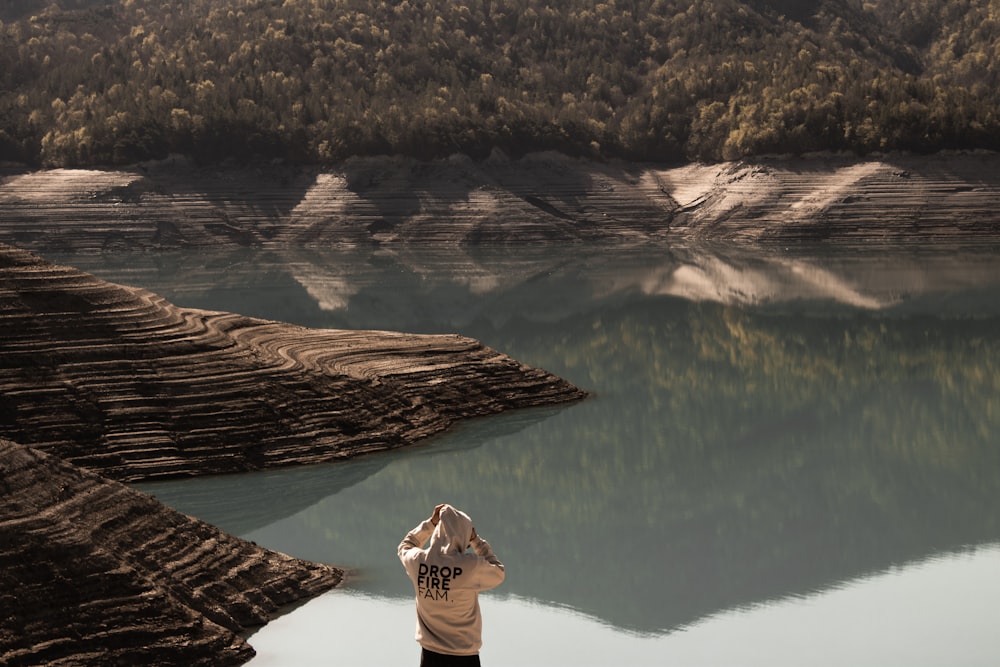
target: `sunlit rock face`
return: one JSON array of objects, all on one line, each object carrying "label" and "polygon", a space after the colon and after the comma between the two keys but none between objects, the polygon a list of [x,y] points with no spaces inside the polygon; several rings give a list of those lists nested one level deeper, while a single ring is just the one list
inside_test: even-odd
[{"label": "sunlit rock face", "polygon": [[692,165],[653,172],[678,204],[672,223],[672,234],[679,238],[735,239],[759,242],[813,241],[864,242],[937,241],[989,237],[995,239],[1000,230],[1000,217],[991,209],[1000,203],[1000,156],[991,153],[943,154],[929,157],[896,155],[864,160],[841,156],[820,156],[798,159],[763,159],[714,165]]},{"label": "sunlit rock face", "polygon": [[56,170],[8,174],[0,180],[0,240],[26,249],[49,252],[241,247],[279,248],[432,245],[438,247],[592,241],[623,243],[655,241],[732,240],[781,243],[806,240],[901,241],[993,237],[1000,235],[1000,155],[985,152],[940,154],[931,156],[885,155],[869,159],[832,155],[673,166],[587,161],[549,153],[531,154],[513,161],[497,155],[477,162],[463,156],[432,162],[393,157],[356,158],[326,169],[273,165],[239,168],[205,168],[175,159],[118,170]]}]

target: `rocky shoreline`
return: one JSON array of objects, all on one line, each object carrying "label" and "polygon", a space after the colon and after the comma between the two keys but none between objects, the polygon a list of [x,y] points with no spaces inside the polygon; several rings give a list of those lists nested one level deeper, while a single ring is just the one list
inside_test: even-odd
[{"label": "rocky shoreline", "polygon": [[263,622],[280,606],[337,585],[343,572],[264,550],[180,514],[117,482],[238,471],[329,461],[414,444],[465,418],[582,399],[585,392],[543,370],[530,368],[471,339],[453,335],[412,335],[392,332],[316,330],[232,314],[179,308],[148,291],[111,284],[73,268],[54,265],[28,252],[0,244],[0,487],[0,662],[13,665],[68,664],[226,665],[243,663],[253,652],[235,633]]},{"label": "rocky shoreline", "polygon": [[9,166],[0,182],[0,241],[35,251],[76,252],[251,246],[276,248],[420,244],[447,246],[557,242],[735,241],[743,243],[923,241],[1000,238],[1000,153],[957,152],[932,155],[887,155],[862,158],[840,155],[754,159],[722,164],[660,165],[587,161],[545,152],[514,160],[497,153],[482,162],[459,156],[430,163],[395,157],[356,158],[327,169],[281,165],[200,167],[178,158],[121,169],[29,171]]},{"label": "rocky shoreline", "polygon": [[588,162],[550,153],[512,160],[498,154],[478,163],[461,156],[429,164],[400,158],[359,158],[327,170],[279,165],[209,168],[174,159],[122,169],[29,171],[9,164],[0,169],[0,578],[0,664],[65,664],[231,665],[244,663],[254,653],[238,633],[263,622],[281,606],[336,586],[343,571],[269,552],[174,511],[119,482],[238,471],[330,461],[415,444],[465,418],[582,399],[586,392],[542,370],[530,368],[465,336],[318,330],[234,314],[178,307],[146,290],[107,283],[76,269],[52,264],[29,252],[151,251],[202,248],[394,247],[430,243],[445,250],[483,244],[733,242],[744,244],[997,241],[1000,237],[1000,154],[976,152],[917,156],[775,158],[715,165],[663,166]]},{"label": "rocky shoreline", "polygon": [[167,508],[153,498],[37,450],[0,439],[0,513],[0,662],[6,665],[240,665],[255,654],[238,633],[264,623],[282,606],[336,586],[344,574],[339,568],[304,561],[270,551]]}]

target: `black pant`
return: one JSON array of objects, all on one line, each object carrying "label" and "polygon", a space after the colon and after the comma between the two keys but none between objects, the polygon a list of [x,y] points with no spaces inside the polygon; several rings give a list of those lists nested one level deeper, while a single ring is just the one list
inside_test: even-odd
[{"label": "black pant", "polygon": [[422,649],[421,656],[420,667],[480,667],[480,660],[478,654],[470,655],[449,655],[437,653],[426,649]]}]

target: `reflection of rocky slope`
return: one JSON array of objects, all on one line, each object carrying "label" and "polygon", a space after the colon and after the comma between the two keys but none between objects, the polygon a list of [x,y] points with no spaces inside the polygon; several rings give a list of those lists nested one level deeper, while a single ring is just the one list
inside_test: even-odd
[{"label": "reflection of rocky slope", "polygon": [[147,496],[38,451],[0,439],[0,635],[0,663],[12,665],[73,664],[240,665],[253,655],[253,649],[236,635],[247,627],[263,624],[280,606],[332,587],[340,581],[341,573],[335,568],[301,561],[261,548],[170,509]]},{"label": "reflection of rocky slope", "polygon": [[717,258],[710,258],[702,263],[681,264],[668,273],[660,276],[651,276],[642,282],[644,293],[672,295],[695,301],[714,301],[733,304],[779,303],[799,299],[827,300],[852,306],[875,309],[890,305],[890,301],[867,296],[849,284],[845,278],[807,264],[792,261],[776,263],[768,262],[756,267],[741,267]]},{"label": "reflection of rocky slope", "polygon": [[145,286],[183,305],[242,312],[310,326],[356,329],[388,329],[431,332],[464,330],[474,321],[500,324],[513,318],[554,321],[592,307],[593,300],[659,295],[736,305],[776,305],[805,300],[826,306],[912,313],[943,308],[948,313],[977,315],[1000,312],[995,292],[1000,286],[1000,268],[990,247],[936,248],[913,246],[891,249],[858,247],[834,254],[819,248],[744,249],[733,247],[681,247],[658,244],[612,248],[594,243],[568,246],[467,248],[448,251],[412,246],[392,252],[367,248],[259,250],[233,249],[215,252],[138,255],[80,255],[60,257],[112,281]]},{"label": "reflection of rocky slope", "polygon": [[148,292],[107,284],[74,269],[54,266],[7,247],[0,255],[0,274],[4,287],[0,325],[4,342],[0,433],[121,479],[252,470],[271,466],[317,462],[404,445],[444,429],[459,418],[579,398],[581,392],[545,372],[528,368],[472,340],[456,336],[418,336],[384,332],[312,330],[224,313],[180,309]]},{"label": "reflection of rocky slope", "polygon": [[596,240],[631,241],[721,238],[784,242],[804,239],[895,240],[996,237],[1000,232],[1000,155],[985,153],[925,157],[893,156],[870,161],[833,157],[674,167],[592,163],[550,154],[530,155],[514,162],[497,156],[477,163],[463,157],[428,164],[400,158],[358,158],[326,170],[275,166],[213,170],[171,161],[120,171],[64,170],[10,175],[0,181],[0,241],[40,251],[239,246],[283,247],[423,243],[442,245]]}]

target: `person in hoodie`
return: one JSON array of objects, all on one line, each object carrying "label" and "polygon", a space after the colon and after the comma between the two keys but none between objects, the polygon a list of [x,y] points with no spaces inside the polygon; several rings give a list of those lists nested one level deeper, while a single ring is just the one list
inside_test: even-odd
[{"label": "person in hoodie", "polygon": [[434,667],[440,665],[480,665],[479,653],[482,643],[482,620],[477,593],[498,586],[505,578],[504,568],[487,541],[478,535],[469,516],[448,504],[440,504],[435,507],[431,517],[423,521],[409,532],[398,546],[397,553],[415,588],[417,617],[416,640],[422,646],[420,667]]}]

